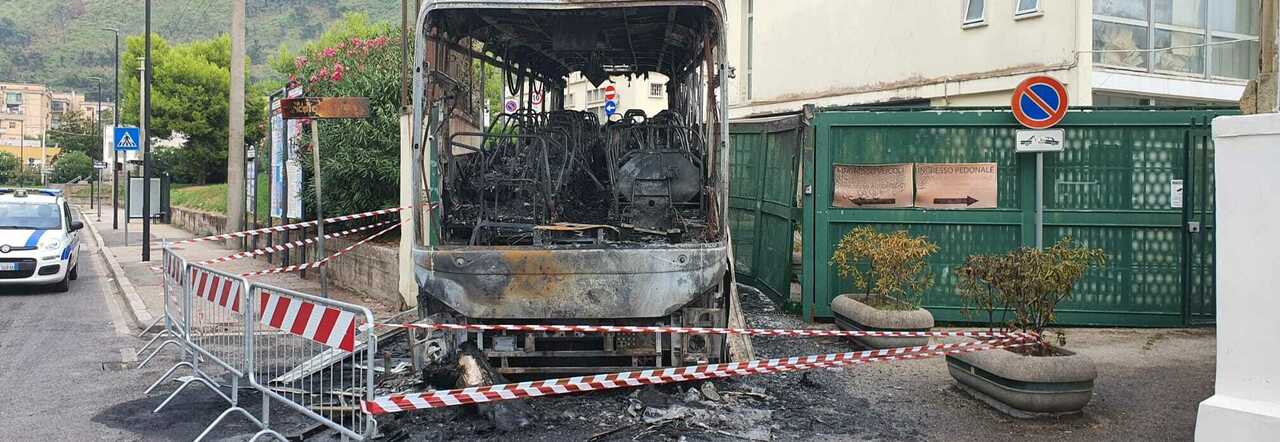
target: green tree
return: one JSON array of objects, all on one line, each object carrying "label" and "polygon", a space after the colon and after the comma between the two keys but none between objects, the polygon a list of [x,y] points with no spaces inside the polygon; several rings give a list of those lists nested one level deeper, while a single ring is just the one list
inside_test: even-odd
[{"label": "green tree", "polygon": [[60,124],[54,129],[48,130],[48,145],[61,147],[64,152],[78,152],[83,153],[95,160],[101,160],[102,150],[102,139],[99,128],[89,116],[79,111],[72,111],[63,115]]},{"label": "green tree", "polygon": [[12,184],[16,177],[19,167],[19,161],[16,155],[5,152],[0,152],[0,184]]},{"label": "green tree", "polygon": [[[358,120],[327,120],[320,123],[321,167],[326,190],[325,207],[327,215],[357,212],[399,205],[399,121],[400,71],[399,30],[388,23],[372,23],[362,14],[352,14],[330,27],[325,34],[296,54],[284,52],[273,60],[273,66],[303,88],[306,96],[345,96],[370,98],[371,117]],[[303,194],[304,204],[313,207],[314,195],[310,147],[301,150],[306,184]],[[308,134],[302,140],[309,145]]]},{"label": "green tree", "polygon": [[[149,128],[151,138],[170,137],[175,131],[188,137],[187,146],[174,149],[172,165],[181,165],[181,170],[170,170],[176,181],[200,184],[225,181],[227,154],[230,56],[230,39],[225,36],[173,46],[158,36],[153,36],[152,113]],[[143,36],[129,37],[121,66],[122,71],[130,73],[130,81],[122,81],[122,121],[137,122],[139,110],[138,58],[145,52]],[[249,122],[263,120],[265,111],[265,98],[260,94],[246,93],[246,143],[261,137],[261,126]]]},{"label": "green tree", "polygon": [[50,182],[59,183],[66,183],[78,178],[90,177],[94,174],[93,161],[89,156],[81,152],[75,151],[62,153],[53,165],[49,178]]}]

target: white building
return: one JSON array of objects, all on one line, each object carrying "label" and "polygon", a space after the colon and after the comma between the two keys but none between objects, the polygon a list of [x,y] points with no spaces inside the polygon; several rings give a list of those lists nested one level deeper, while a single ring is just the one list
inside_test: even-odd
[{"label": "white building", "polygon": [[731,116],[738,117],[796,110],[808,102],[821,106],[908,104],[940,106],[1008,106],[1012,89],[1022,80],[1033,75],[1050,75],[1065,83],[1073,106],[1233,105],[1257,67],[1259,1],[1253,0],[962,0],[898,1],[872,0],[726,0],[730,23],[730,59],[737,72],[731,83]]},{"label": "white building", "polygon": [[565,91],[565,109],[570,110],[588,111],[596,113],[601,122],[605,121],[605,88],[611,85],[616,89],[618,96],[618,114],[624,114],[627,110],[636,109],[642,110],[650,117],[667,108],[666,76],[656,73],[650,74],[648,78],[641,77],[628,79],[624,76],[613,77],[597,87],[577,72],[570,75]]}]

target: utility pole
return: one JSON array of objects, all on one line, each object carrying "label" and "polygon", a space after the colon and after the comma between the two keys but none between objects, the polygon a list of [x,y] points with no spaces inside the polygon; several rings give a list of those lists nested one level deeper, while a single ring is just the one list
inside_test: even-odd
[{"label": "utility pole", "polygon": [[151,185],[151,164],[149,122],[151,109],[151,90],[153,74],[152,55],[151,14],[151,0],[145,0],[145,22],[144,26],[145,38],[145,60],[143,109],[141,134],[143,154],[142,229],[142,248],[141,261],[146,262],[150,261]]},{"label": "utility pole", "polygon": [[[245,42],[245,0],[233,0],[231,22],[231,46],[229,128],[227,173],[227,232],[237,232],[241,230],[245,211],[245,155],[244,146],[245,102],[245,59],[246,55]],[[233,239],[227,241],[228,247],[241,248],[243,239]]]},{"label": "utility pole", "polygon": [[[112,28],[103,28],[101,29],[115,34],[114,79],[115,85],[114,94],[113,109],[114,123],[113,130],[120,125],[120,114],[122,110],[120,106],[119,93],[119,30]],[[110,167],[112,175],[112,198],[113,202],[112,219],[113,230],[119,229],[118,222],[119,200],[118,189],[119,173],[118,169],[119,159],[119,153],[112,145],[113,160]]]}]

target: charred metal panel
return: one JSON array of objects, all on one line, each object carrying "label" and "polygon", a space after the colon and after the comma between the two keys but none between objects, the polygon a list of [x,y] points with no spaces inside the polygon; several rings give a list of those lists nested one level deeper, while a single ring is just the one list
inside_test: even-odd
[{"label": "charred metal panel", "polygon": [[416,276],[421,290],[420,297],[433,297],[466,317],[477,318],[634,318],[667,316],[722,282],[727,266],[725,246],[719,243],[692,247],[551,250],[539,248],[460,248],[429,251],[415,250]]}]

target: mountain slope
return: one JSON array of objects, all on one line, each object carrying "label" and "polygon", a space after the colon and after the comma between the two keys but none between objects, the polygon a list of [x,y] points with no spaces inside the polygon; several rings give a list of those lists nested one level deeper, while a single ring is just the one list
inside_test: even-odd
[{"label": "mountain slope", "polygon": [[[72,88],[92,96],[96,91],[96,83],[86,78],[96,76],[106,79],[104,95],[112,78],[113,36],[100,28],[113,27],[121,30],[122,48],[125,36],[143,34],[143,0],[0,0],[0,80],[48,84],[56,88]],[[394,0],[248,0],[246,39],[253,81],[276,76],[266,65],[268,58],[282,46],[298,48],[307,40],[321,35],[328,24],[348,12],[365,12],[374,20],[398,22],[400,3]],[[229,32],[230,4],[226,0],[152,1],[152,31],[175,43],[208,38]]]}]

